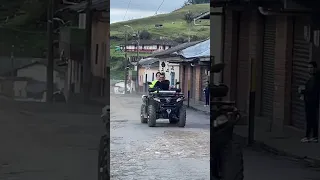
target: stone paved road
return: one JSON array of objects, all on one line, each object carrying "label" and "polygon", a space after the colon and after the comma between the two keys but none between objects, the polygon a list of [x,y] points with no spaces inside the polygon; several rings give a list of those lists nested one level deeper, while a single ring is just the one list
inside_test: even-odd
[{"label": "stone paved road", "polygon": [[100,118],[100,114],[91,114],[60,112],[50,108],[45,112],[41,113],[31,107],[28,108],[28,111],[21,111],[8,102],[0,101],[0,179],[3,180],[97,180],[97,174],[98,146],[100,137],[104,132],[103,126]]},{"label": "stone paved road", "polygon": [[[187,124],[185,128],[178,128],[167,124],[167,121],[163,121],[158,125],[161,127],[150,128],[144,124],[140,124],[139,116],[140,98],[136,96],[126,96],[116,95],[111,97],[111,168],[112,180],[174,180],[209,180],[209,125],[208,116],[191,110],[188,111]],[[320,173],[319,169],[313,169],[302,164],[282,157],[272,155],[268,153],[247,148],[244,148],[245,180],[282,180],[286,179],[295,180],[320,180]]]},{"label": "stone paved road", "polygon": [[187,113],[187,123],[185,128],[179,128],[168,124],[168,120],[159,121],[158,127],[150,128],[145,124],[141,124],[139,115],[140,111],[141,99],[136,96],[113,95],[111,99],[111,170],[112,180],[202,180],[209,179],[210,170],[209,165],[209,116],[190,110]]}]

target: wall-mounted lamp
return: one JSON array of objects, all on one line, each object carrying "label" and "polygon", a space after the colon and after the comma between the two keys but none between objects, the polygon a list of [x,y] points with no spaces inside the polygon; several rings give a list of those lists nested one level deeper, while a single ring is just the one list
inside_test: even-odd
[{"label": "wall-mounted lamp", "polygon": [[319,44],[320,39],[319,41],[320,37],[320,30],[314,30],[313,33],[313,42],[316,47],[319,47],[320,42]]},{"label": "wall-mounted lamp", "polygon": [[304,40],[308,42],[310,42],[311,38],[311,29],[310,25],[305,25],[304,28]]}]

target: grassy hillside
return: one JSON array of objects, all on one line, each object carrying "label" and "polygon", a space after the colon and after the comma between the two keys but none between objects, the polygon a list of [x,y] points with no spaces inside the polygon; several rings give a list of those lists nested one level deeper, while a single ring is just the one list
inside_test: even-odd
[{"label": "grassy hillside", "polygon": [[[189,5],[179,9],[167,14],[162,14],[145,18],[131,20],[129,21],[115,23],[111,24],[110,31],[111,45],[110,49],[111,57],[116,57],[116,62],[115,60],[111,60],[112,71],[118,71],[123,70],[121,66],[123,63],[118,60],[125,56],[123,52],[115,52],[115,46],[116,46],[124,42],[124,33],[127,28],[128,33],[133,31],[129,28],[123,25],[128,25],[132,27],[135,31],[139,31],[146,30],[151,34],[152,39],[159,39],[157,38],[162,37],[173,40],[184,38],[182,39],[187,40],[189,35],[192,40],[196,40],[205,39],[210,36],[210,26],[194,26],[193,22],[188,32],[189,26],[184,19],[186,13],[191,12],[195,16],[210,10],[209,4],[196,4],[194,5]],[[161,24],[164,26],[161,28],[155,28],[155,24]],[[114,75],[119,73],[112,72]],[[129,57],[132,54],[128,54]],[[143,54],[147,56],[149,54]]]}]

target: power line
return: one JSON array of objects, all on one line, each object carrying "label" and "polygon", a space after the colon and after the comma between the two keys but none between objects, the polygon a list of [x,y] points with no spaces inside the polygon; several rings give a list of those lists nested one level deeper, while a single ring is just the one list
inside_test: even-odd
[{"label": "power line", "polygon": [[162,1],[155,13],[156,16],[158,12],[164,2],[164,0],[162,0]]},{"label": "power line", "polygon": [[125,20],[125,18],[127,14],[129,8],[132,0],[130,0],[127,7],[123,20]]}]

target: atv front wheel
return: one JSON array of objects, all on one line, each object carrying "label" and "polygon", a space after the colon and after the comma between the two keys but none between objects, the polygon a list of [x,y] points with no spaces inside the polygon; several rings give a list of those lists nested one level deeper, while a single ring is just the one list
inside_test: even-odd
[{"label": "atv front wheel", "polygon": [[143,117],[145,116],[145,105],[141,105],[141,109],[140,116],[141,123],[145,123],[143,124],[147,123],[148,119],[147,121],[147,118]]},{"label": "atv front wheel", "polygon": [[156,122],[157,116],[156,111],[154,107],[155,106],[149,105],[148,108],[148,126],[150,127],[154,127],[156,126]]},{"label": "atv front wheel", "polygon": [[243,173],[244,169],[243,164],[243,155],[241,146],[233,141],[230,141],[224,148],[222,151],[221,162],[221,180],[242,180],[244,179],[244,175]]},{"label": "atv front wheel", "polygon": [[184,106],[182,106],[179,111],[179,116],[178,127],[185,127],[186,121],[186,107]]},{"label": "atv front wheel", "polygon": [[101,137],[99,146],[98,163],[98,180],[105,180],[110,179],[110,177],[108,167],[108,143],[109,145],[108,140],[106,135],[105,135]]},{"label": "atv front wheel", "polygon": [[180,121],[175,118],[171,117],[170,119],[169,117],[169,123],[172,124],[176,124]]}]

